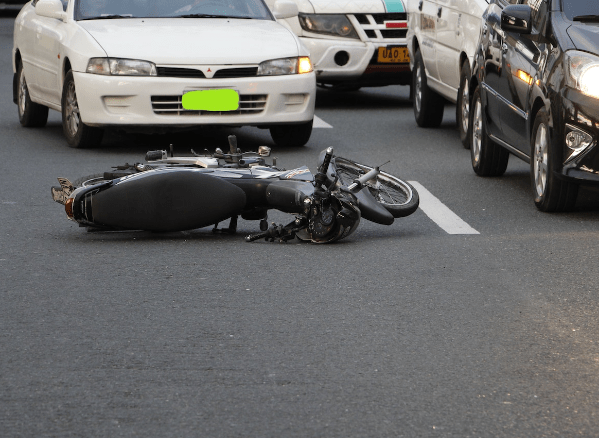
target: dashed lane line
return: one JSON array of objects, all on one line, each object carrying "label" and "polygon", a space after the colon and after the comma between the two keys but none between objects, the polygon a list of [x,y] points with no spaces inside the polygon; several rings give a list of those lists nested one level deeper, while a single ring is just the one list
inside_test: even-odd
[{"label": "dashed lane line", "polygon": [[422,185],[415,181],[409,181],[416,189],[420,198],[420,209],[441,228],[449,234],[458,235],[458,234],[467,235],[476,235],[481,234],[464,221],[452,211]]},{"label": "dashed lane line", "polygon": [[333,128],[332,126],[317,116],[315,115],[314,117],[313,128]]}]

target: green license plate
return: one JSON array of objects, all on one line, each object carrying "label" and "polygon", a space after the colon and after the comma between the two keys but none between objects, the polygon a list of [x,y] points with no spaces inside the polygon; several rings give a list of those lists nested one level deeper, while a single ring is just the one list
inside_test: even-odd
[{"label": "green license plate", "polygon": [[185,93],[182,97],[182,105],[185,110],[206,111],[236,111],[239,107],[239,95],[236,90],[228,89],[213,89],[209,90],[198,90]]}]

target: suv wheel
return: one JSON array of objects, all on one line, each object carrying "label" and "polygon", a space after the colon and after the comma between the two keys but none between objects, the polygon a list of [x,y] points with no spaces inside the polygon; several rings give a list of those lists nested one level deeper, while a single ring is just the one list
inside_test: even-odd
[{"label": "suv wheel", "polygon": [[470,114],[471,150],[470,148],[472,167],[476,174],[480,176],[500,176],[504,174],[507,168],[509,157],[509,152],[505,149],[493,142],[489,137],[486,131],[486,122],[480,94],[480,87],[477,87],[474,93],[472,101],[472,110]]},{"label": "suv wheel", "polygon": [[427,84],[427,78],[424,64],[420,50],[417,49],[415,55],[415,61],[413,73],[414,113],[417,124],[421,127],[437,127],[441,124],[443,117],[445,99],[429,88]]},{"label": "suv wheel", "polygon": [[469,83],[470,71],[468,60],[465,60],[461,67],[460,78],[460,84],[458,92],[458,98],[456,106],[456,119],[461,141],[466,149],[470,149],[470,133],[469,129],[470,107]]},{"label": "suv wheel", "polygon": [[558,168],[559,158],[556,154],[560,148],[552,137],[549,114],[545,109],[541,109],[536,115],[531,138],[531,179],[535,204],[539,210],[547,212],[569,211],[573,209],[578,195],[578,185],[570,182],[559,179],[556,175]]}]

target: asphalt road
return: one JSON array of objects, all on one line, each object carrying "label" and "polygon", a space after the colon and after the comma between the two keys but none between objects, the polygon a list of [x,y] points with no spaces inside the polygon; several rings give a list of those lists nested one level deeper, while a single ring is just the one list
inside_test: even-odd
[{"label": "asphalt road", "polygon": [[344,93],[318,91],[316,115],[333,127],[316,129],[306,148],[272,148],[279,164],[288,168],[306,164],[314,169],[319,151],[333,145],[337,154],[373,165],[392,160],[385,170],[420,184],[479,234],[450,234],[421,210],[389,227],[362,222],[356,234],[335,245],[244,243],[243,234],[259,229],[256,223],[242,221],[237,236],[213,235],[208,228],[181,233],[88,233],[66,220],[62,207],[50,199],[50,187],[59,175],[74,179],[127,162],[141,161],[146,151],[174,143],[177,151],[226,145],[226,135],[235,132],[243,149],[251,150],[262,144],[273,146],[267,131],[249,128],[200,131],[174,136],[138,136],[109,133],[100,149],[70,150],[62,136],[59,114],[53,111],[45,129],[22,129],[11,94],[12,18],[0,18],[0,402],[0,437],[517,437],[597,436],[599,423],[598,233],[599,191],[584,190],[574,213],[549,215],[538,212],[532,202],[527,165],[513,158],[503,178],[476,178],[456,132],[454,106],[447,106],[443,126],[425,131],[415,125],[407,87],[389,87]]}]

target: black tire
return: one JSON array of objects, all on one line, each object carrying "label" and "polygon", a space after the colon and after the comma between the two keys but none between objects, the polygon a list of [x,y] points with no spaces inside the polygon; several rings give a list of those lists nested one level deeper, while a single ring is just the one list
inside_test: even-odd
[{"label": "black tire", "polygon": [[303,146],[308,142],[312,132],[313,120],[309,120],[311,121],[299,124],[287,125],[278,125],[270,128],[270,133],[273,140],[277,146],[282,146],[299,147]]},{"label": "black tire", "polygon": [[[381,172],[374,180],[369,181],[366,185],[373,196],[384,208],[396,218],[409,216],[417,210],[419,205],[419,196],[416,190],[411,184],[385,172]],[[371,170],[372,168],[341,157],[336,157],[334,164],[337,170],[337,174],[342,185],[349,186],[356,179]]]},{"label": "black tire", "polygon": [[62,119],[63,131],[69,146],[73,148],[89,148],[99,146],[102,140],[104,130],[100,128],[92,127],[85,124],[81,119],[77,99],[74,77],[72,71],[68,71],[64,81],[61,104],[62,110]]},{"label": "black tire", "polygon": [[531,136],[531,156],[530,169],[532,186],[535,205],[540,210],[546,212],[561,212],[574,210],[579,188],[578,184],[561,179],[556,175],[562,161],[560,156],[561,146],[557,140],[553,138],[549,114],[545,109],[541,109],[536,115]]},{"label": "black tire", "polygon": [[17,73],[17,101],[19,120],[20,124],[25,127],[42,127],[46,125],[48,117],[48,107],[36,103],[31,101],[24,73],[22,62],[19,62]]},{"label": "black tire", "polygon": [[470,148],[472,167],[476,174],[480,176],[500,176],[504,174],[507,168],[509,157],[509,152],[491,140],[486,131],[486,119],[480,93],[480,87],[477,87],[472,98],[472,107],[470,112],[471,150]]},{"label": "black tire", "polygon": [[415,55],[415,60],[413,72],[413,84],[414,102],[413,106],[415,118],[419,127],[438,127],[441,123],[443,118],[445,99],[428,87],[425,67],[420,50],[418,48]]},{"label": "black tire", "polygon": [[470,82],[469,82],[471,74],[468,60],[465,60],[461,67],[460,76],[460,85],[458,91],[458,97],[456,107],[456,118],[458,129],[462,143],[466,149],[470,149],[470,139],[471,135],[469,127],[470,127],[470,97],[469,90]]}]

